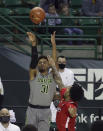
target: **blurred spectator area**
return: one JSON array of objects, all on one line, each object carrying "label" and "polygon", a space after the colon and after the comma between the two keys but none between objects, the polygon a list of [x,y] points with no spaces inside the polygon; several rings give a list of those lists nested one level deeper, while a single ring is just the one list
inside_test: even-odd
[{"label": "blurred spectator area", "polygon": [[[50,49],[51,48],[50,39],[51,34],[49,31],[49,30],[51,27],[53,31],[57,31],[56,33],[57,45],[59,45],[59,44],[63,46],[67,44],[68,48],[66,48],[66,50],[71,50],[67,43],[68,40],[73,40],[74,42],[72,43],[76,44],[75,40],[76,41],[82,41],[82,44],[80,45],[84,45],[85,44],[90,46],[92,43],[93,47],[92,48],[88,47],[89,48],[83,46],[83,48],[81,49],[80,50],[92,50],[95,52],[95,58],[99,57],[98,58],[103,56],[102,52],[103,48],[100,48],[99,52],[97,46],[99,45],[103,45],[103,37],[102,39],[103,33],[103,17],[92,17],[82,16],[81,10],[82,0],[70,0],[69,3],[69,7],[71,11],[71,16],[65,17],[63,16],[57,17],[61,19],[61,22],[64,18],[67,21],[73,20],[74,22],[70,25],[64,24],[62,23],[58,25],[53,26],[49,26],[48,23],[48,19],[56,19],[58,18],[47,17],[46,23],[43,22],[38,25],[35,25],[35,24],[31,22],[29,15],[30,11],[32,7],[39,6],[39,2],[41,1],[35,0],[0,0],[0,41],[1,41],[0,45],[4,45],[5,41],[13,46],[14,46],[19,50],[27,54],[27,55],[31,55],[29,51],[23,47],[21,49],[20,45],[21,43],[25,45],[26,46],[31,47],[31,44],[29,43],[28,42],[26,34],[27,31],[31,31],[35,33],[37,35],[38,39],[38,41],[41,45],[40,53],[42,54],[44,48],[41,47],[44,45],[48,45]],[[83,30],[83,35],[78,35],[74,33],[72,36],[64,33],[62,32],[63,28],[67,28],[66,27],[70,28],[75,27]],[[60,47],[60,51],[63,50],[64,50],[64,48]],[[79,48],[78,43],[77,46],[78,46],[76,50],[79,50]],[[72,48],[74,51],[76,47],[76,46]],[[59,14],[60,13],[57,9],[57,13]],[[75,23],[74,25],[72,24]]]}]

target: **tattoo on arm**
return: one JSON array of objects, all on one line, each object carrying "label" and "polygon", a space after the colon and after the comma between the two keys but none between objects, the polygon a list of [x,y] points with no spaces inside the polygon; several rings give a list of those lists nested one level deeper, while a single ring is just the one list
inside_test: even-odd
[{"label": "tattoo on arm", "polygon": [[62,80],[60,76],[60,75],[55,66],[52,66],[52,70],[54,79],[58,86],[60,90],[63,88],[64,88],[64,83],[63,85]]},{"label": "tattoo on arm", "polygon": [[68,110],[71,116],[72,117],[76,117],[77,111],[77,109],[75,108],[70,107]]}]

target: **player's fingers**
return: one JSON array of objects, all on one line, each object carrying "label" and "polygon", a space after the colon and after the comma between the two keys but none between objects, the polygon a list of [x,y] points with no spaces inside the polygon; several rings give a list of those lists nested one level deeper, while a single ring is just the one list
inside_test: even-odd
[{"label": "player's fingers", "polygon": [[29,35],[29,32],[27,32],[27,35]]},{"label": "player's fingers", "polygon": [[50,60],[50,55],[47,55],[47,59]]},{"label": "player's fingers", "polygon": [[32,35],[31,32],[27,32],[27,35],[30,36]]},{"label": "player's fingers", "polygon": [[54,36],[56,33],[56,31],[54,31]]},{"label": "player's fingers", "polygon": [[32,36],[34,34],[31,32],[27,32],[28,35]]}]

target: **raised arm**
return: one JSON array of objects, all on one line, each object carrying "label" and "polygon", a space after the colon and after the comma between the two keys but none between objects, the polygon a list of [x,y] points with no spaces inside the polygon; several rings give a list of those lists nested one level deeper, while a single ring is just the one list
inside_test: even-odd
[{"label": "raised arm", "polygon": [[55,37],[56,31],[54,31],[52,35],[51,33],[51,38],[52,50],[52,57],[54,60],[56,64],[57,58],[56,45]]},{"label": "raised arm", "polygon": [[32,44],[32,47],[31,54],[32,52],[31,57],[30,71],[30,80],[33,80],[35,77],[37,73],[36,67],[37,65],[38,58],[37,45],[36,37],[33,33],[29,32],[27,32],[27,33],[29,40]]},{"label": "raised arm", "polygon": [[47,56],[49,63],[49,64],[52,69],[52,71],[54,79],[58,86],[60,90],[63,88],[64,88],[64,83],[63,85],[62,80],[58,71],[57,70],[55,63],[52,57],[48,56]]}]

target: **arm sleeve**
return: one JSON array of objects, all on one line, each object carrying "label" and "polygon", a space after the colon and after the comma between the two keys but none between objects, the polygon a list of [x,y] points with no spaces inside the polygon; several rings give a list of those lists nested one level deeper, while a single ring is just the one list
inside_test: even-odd
[{"label": "arm sleeve", "polygon": [[0,95],[0,109],[1,107],[3,102],[4,96],[5,95]]},{"label": "arm sleeve", "polygon": [[30,68],[35,69],[37,65],[38,61],[38,54],[37,47],[36,46],[32,46],[32,50],[31,61]]}]

